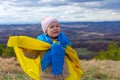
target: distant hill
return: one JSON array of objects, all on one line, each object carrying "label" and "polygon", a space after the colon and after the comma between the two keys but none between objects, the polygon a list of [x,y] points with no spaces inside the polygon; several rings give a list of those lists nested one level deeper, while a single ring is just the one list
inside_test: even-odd
[{"label": "distant hill", "polygon": [[67,25],[65,26],[69,27],[73,29],[77,29],[89,32],[97,32],[102,33],[115,34],[120,33],[120,21],[108,21],[104,22],[72,22],[68,23],[70,22],[67,23],[63,23],[63,25]]},{"label": "distant hill", "polygon": [[[110,40],[111,41],[114,40],[120,42],[120,21],[110,21],[106,22],[60,22],[62,31],[64,31],[69,37],[73,44],[73,47],[88,47],[86,48],[91,49],[91,47],[94,47],[99,44],[103,44],[102,45],[100,48],[108,44]],[[9,37],[9,36],[16,35],[24,35],[36,38],[38,35],[42,34],[42,30],[40,26],[40,24],[12,24],[10,25],[0,25],[0,43],[2,43],[6,44]],[[96,50],[98,49],[94,50],[94,51],[98,51]]]}]

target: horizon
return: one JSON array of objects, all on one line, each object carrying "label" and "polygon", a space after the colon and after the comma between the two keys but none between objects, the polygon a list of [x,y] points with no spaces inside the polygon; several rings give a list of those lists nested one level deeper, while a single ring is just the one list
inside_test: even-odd
[{"label": "horizon", "polygon": [[[101,21],[120,21],[120,15],[119,17],[120,11],[120,0],[77,0],[61,0],[56,1],[48,0],[10,0],[1,0],[0,3],[1,3],[0,8],[0,24],[14,24],[21,23],[19,24],[34,23],[40,23],[42,18],[46,16],[52,16],[56,18],[61,22],[65,22],[80,21],[84,22],[85,21],[89,22],[90,21],[96,22]],[[57,2],[59,1],[59,3]]]},{"label": "horizon", "polygon": [[[120,22],[120,20],[118,21],[74,21],[64,22],[60,22],[60,24],[69,23],[97,23],[110,22]],[[0,22],[0,25],[28,25],[26,24],[30,25],[34,25],[32,24],[39,25],[42,23],[7,23],[1,24]]]}]

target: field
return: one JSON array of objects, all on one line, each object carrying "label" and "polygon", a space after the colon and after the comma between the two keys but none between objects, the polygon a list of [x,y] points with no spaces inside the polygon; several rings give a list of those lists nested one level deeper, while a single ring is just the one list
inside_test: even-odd
[{"label": "field", "polygon": [[[84,72],[84,74],[82,78],[82,80],[120,80],[120,61],[104,60],[105,61],[95,60],[81,60],[80,63],[81,61],[81,66]],[[17,61],[16,58],[12,57],[13,58],[4,58],[0,57],[0,80],[33,80],[25,74],[20,67],[20,66]]]}]

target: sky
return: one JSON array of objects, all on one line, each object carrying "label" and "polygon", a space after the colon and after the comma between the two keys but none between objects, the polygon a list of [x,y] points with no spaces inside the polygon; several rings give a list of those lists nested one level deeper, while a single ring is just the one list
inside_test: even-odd
[{"label": "sky", "polygon": [[13,23],[11,24],[18,23],[40,23],[42,19],[43,18],[47,16],[52,16],[56,18],[61,22],[82,21],[82,22],[87,21],[120,21],[120,0],[0,0],[0,24],[8,24]]}]

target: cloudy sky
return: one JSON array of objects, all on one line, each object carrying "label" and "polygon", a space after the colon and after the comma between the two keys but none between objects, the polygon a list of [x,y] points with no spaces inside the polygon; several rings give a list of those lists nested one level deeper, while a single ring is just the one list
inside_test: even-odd
[{"label": "cloudy sky", "polygon": [[120,22],[120,0],[0,0],[0,24],[11,23],[40,23],[41,19],[46,16],[53,16],[57,18],[58,18],[59,21],[117,21],[119,20]]}]

